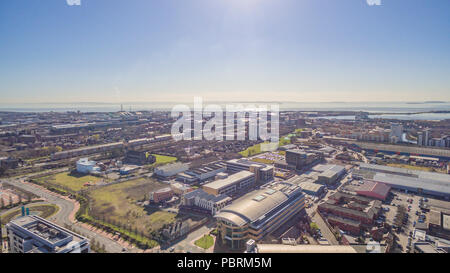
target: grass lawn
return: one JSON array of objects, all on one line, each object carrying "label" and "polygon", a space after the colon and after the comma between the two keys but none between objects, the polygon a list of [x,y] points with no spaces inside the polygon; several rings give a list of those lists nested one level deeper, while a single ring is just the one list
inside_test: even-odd
[{"label": "grass lawn", "polygon": [[[43,205],[31,205],[26,206],[24,207],[29,208],[30,214],[36,214],[43,218],[47,218],[53,215],[58,212],[59,208],[58,206],[51,204],[47,204]],[[2,224],[5,224],[14,219],[20,215],[21,215],[21,209],[20,207],[2,216]]]},{"label": "grass lawn", "polygon": [[177,161],[177,159],[176,157],[161,155],[156,154],[152,154],[154,157],[155,155],[156,161],[153,163],[146,166],[151,167],[155,167],[157,166],[166,164],[171,163]]},{"label": "grass lawn", "polygon": [[174,162],[178,159],[175,157],[162,155],[154,154],[152,155],[155,156],[156,160],[155,164],[165,164],[173,162]]},{"label": "grass lawn", "polygon": [[[243,151],[239,152],[243,157],[248,157],[256,155],[266,151],[261,151],[261,144],[257,144],[250,147]],[[290,144],[291,142],[289,137],[283,136],[284,137],[280,137],[279,144],[279,146]],[[269,143],[271,142],[266,142]]]},{"label": "grass lawn", "polygon": [[165,187],[167,185],[151,179],[142,178],[110,185],[93,190],[89,194],[92,200],[91,216],[95,218],[100,218],[104,217],[111,220],[124,224],[131,225],[133,230],[136,228],[145,233],[160,229],[164,224],[168,224],[174,222],[176,218],[175,214],[163,211],[156,208],[147,209],[136,204],[135,202],[148,197],[149,192]]},{"label": "grass lawn", "polygon": [[196,245],[204,249],[209,249],[214,244],[214,240],[212,236],[208,235],[204,235],[204,236],[196,241],[195,240],[195,245]]},{"label": "grass lawn", "polygon": [[60,186],[65,187],[75,192],[79,191],[85,188],[84,184],[88,182],[93,184],[97,183],[103,179],[92,175],[72,174],[68,172],[64,172],[53,175],[42,177],[37,179],[37,181],[43,184],[50,184],[56,187]]}]

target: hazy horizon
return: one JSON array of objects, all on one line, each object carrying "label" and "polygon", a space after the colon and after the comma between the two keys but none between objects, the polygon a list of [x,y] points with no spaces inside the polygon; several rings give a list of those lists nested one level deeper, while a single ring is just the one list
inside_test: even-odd
[{"label": "hazy horizon", "polygon": [[216,0],[161,1],[81,0],[81,6],[69,6],[65,0],[41,1],[20,1],[6,0],[0,2],[0,35],[4,38],[0,45],[0,104],[41,103],[138,103],[190,102],[196,97],[202,97],[206,101],[228,102],[232,101],[341,102],[401,102],[450,101],[450,38],[449,1],[382,0],[380,5],[368,5],[366,0],[337,1],[333,0]]}]

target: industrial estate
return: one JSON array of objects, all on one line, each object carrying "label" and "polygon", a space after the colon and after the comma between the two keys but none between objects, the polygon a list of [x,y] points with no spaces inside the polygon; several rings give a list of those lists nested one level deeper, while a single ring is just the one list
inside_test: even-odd
[{"label": "industrial estate", "polygon": [[[450,121],[405,121],[380,118],[368,118],[368,113],[354,112],[354,119],[335,119],[344,113],[323,112],[281,111],[278,115],[280,136],[278,148],[270,151],[261,150],[262,140],[174,140],[170,133],[174,118],[164,111],[119,111],[115,112],[50,112],[36,113],[2,112],[0,130],[1,175],[0,184],[1,248],[3,253],[102,252],[185,253],[242,252],[273,253],[338,252],[347,253],[386,252],[447,253],[450,247]],[[249,126],[247,119],[243,130],[248,132]]]}]

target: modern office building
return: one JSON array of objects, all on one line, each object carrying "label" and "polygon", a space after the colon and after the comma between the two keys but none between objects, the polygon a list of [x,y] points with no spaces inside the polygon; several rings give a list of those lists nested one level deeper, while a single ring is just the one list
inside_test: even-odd
[{"label": "modern office building", "polygon": [[255,173],[248,171],[240,171],[240,172],[233,174],[224,179],[217,180],[213,182],[203,185],[203,190],[209,194],[218,195],[222,194],[231,195],[235,193],[247,190],[255,185]]},{"label": "modern office building", "polygon": [[[391,140],[391,142],[396,143],[401,140],[402,140],[403,132],[403,125],[399,123],[395,123],[391,124],[391,131],[389,137]],[[394,139],[396,140],[393,140]]]},{"label": "modern office building", "polygon": [[187,193],[183,195],[181,201],[181,205],[185,208],[199,208],[204,210],[210,214],[215,215],[219,211],[226,206],[231,203],[232,199],[226,195],[222,194],[217,195],[209,194],[202,189],[198,189]]},{"label": "modern office building", "polygon": [[305,152],[299,149],[292,149],[286,151],[286,162],[287,164],[292,166],[299,170],[308,165],[308,154]]},{"label": "modern office building", "polygon": [[265,183],[272,180],[274,172],[274,167],[266,164],[253,161],[246,159],[233,159],[226,162],[226,168],[229,173],[236,173],[242,171],[249,171],[255,173],[256,182],[261,183]]},{"label": "modern office building", "polygon": [[100,168],[95,165],[98,164],[94,161],[92,161],[87,158],[80,158],[76,163],[76,168],[77,172],[86,174],[100,171]]},{"label": "modern office building", "polygon": [[57,225],[38,216],[32,215],[26,215],[11,221],[6,226],[6,230],[8,239],[9,251],[11,253],[90,253],[90,245],[89,240],[71,231]]},{"label": "modern office building", "polygon": [[222,209],[215,217],[218,223],[219,237],[225,245],[233,249],[237,249],[244,248],[248,240],[251,239],[258,241],[262,239],[267,235],[281,227],[285,223],[294,216],[298,214],[305,207],[304,196],[299,186],[288,184],[281,183],[268,186],[256,191],[249,193],[233,202],[232,204]]}]

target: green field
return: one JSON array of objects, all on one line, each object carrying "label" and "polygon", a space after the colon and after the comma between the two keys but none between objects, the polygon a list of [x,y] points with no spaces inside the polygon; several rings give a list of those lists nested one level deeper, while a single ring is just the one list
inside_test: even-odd
[{"label": "green field", "polygon": [[195,245],[196,245],[204,249],[209,249],[214,244],[214,240],[212,236],[208,235],[204,235],[204,236],[196,241],[195,240]]},{"label": "green field", "polygon": [[[243,151],[239,152],[243,157],[248,157],[256,155],[261,153],[264,151],[261,151],[261,144],[257,144],[250,147]],[[286,145],[291,143],[290,138],[284,136],[280,138],[279,142],[279,146],[281,146]],[[268,143],[270,142],[265,142]]]},{"label": "green field", "polygon": [[[58,212],[59,208],[58,206],[51,204],[47,204],[43,205],[39,205],[27,206],[24,207],[29,208],[30,214],[36,214],[43,218],[47,218],[53,215]],[[2,216],[1,215],[2,224],[5,224],[12,220],[21,215],[21,208],[17,208],[17,209],[10,212]]]},{"label": "green field", "polygon": [[165,164],[173,162],[174,162],[178,159],[175,157],[162,155],[154,154],[152,155],[155,156],[156,160],[156,162],[151,165],[158,165]]},{"label": "green field", "polygon": [[85,188],[84,184],[87,183],[95,184],[101,181],[103,179],[98,177],[90,175],[85,175],[74,173],[65,172],[59,173],[54,175],[46,176],[36,179],[37,182],[44,185],[52,185],[56,187],[60,187],[64,189],[68,189],[72,191],[77,192]]},{"label": "green field", "polygon": [[137,230],[146,234],[159,229],[165,224],[171,223],[175,221],[176,215],[168,212],[162,211],[156,208],[149,209],[137,205],[136,202],[145,198],[148,199],[148,193],[167,186],[165,184],[149,179],[140,178],[95,189],[88,194],[92,200],[91,215],[97,219],[107,218],[109,221],[113,221],[122,225],[128,225],[132,227],[132,230]]}]

